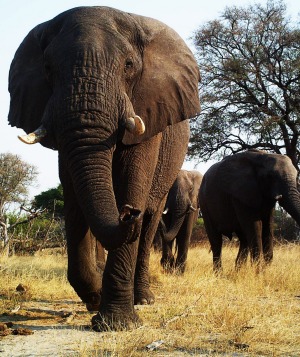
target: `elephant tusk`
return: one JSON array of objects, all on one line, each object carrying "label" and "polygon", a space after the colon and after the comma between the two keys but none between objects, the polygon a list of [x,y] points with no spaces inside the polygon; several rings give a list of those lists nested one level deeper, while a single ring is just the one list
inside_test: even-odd
[{"label": "elephant tusk", "polygon": [[196,207],[195,209],[191,204],[190,207],[189,207],[191,211],[195,212],[196,211]]},{"label": "elephant tusk", "polygon": [[163,212],[162,214],[164,215],[168,213],[169,209],[170,208],[166,208]]},{"label": "elephant tusk", "polygon": [[47,134],[47,133],[46,129],[42,126],[41,126],[33,132],[26,135],[19,135],[18,138],[23,142],[27,144],[34,144],[40,142],[42,138],[46,136]]},{"label": "elephant tusk", "polygon": [[130,133],[138,135],[142,135],[145,131],[145,125],[143,121],[139,116],[135,115],[134,117],[127,118],[125,123],[125,127]]},{"label": "elephant tusk", "polygon": [[282,195],[281,194],[276,196],[275,195],[275,200],[278,201],[281,199],[282,199]]}]

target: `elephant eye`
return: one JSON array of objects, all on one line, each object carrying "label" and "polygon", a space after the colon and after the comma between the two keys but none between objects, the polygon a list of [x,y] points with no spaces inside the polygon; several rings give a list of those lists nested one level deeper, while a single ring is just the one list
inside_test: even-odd
[{"label": "elephant eye", "polygon": [[125,65],[125,71],[129,70],[133,68],[133,63],[132,59],[127,59]]}]

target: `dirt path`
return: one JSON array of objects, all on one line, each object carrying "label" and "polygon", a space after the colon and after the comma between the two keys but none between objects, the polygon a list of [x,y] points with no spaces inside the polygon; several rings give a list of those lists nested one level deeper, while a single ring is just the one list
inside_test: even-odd
[{"label": "dirt path", "polygon": [[[91,315],[87,313],[85,307],[82,303],[70,301],[48,302],[24,302],[18,311],[0,316],[0,323],[11,323],[8,332],[17,333],[0,337],[0,357],[35,356],[74,356],[82,354],[87,349],[92,349],[101,338],[98,333],[91,331],[89,323]],[[22,335],[27,333],[29,335]]]},{"label": "dirt path", "polygon": [[[122,332],[117,332],[95,333],[91,328],[90,322],[92,314],[88,313],[84,304],[79,301],[68,301],[43,301],[36,302],[32,301],[24,302],[19,307],[18,311],[14,311],[0,315],[0,357],[45,357],[49,356],[56,357],[106,356],[125,356],[122,351],[126,351],[127,356],[126,346],[130,337],[121,336]],[[139,355],[143,356],[170,357],[175,357],[194,356],[201,357],[216,356],[212,351],[204,351],[200,347],[198,351],[186,351],[183,349],[172,349],[171,353],[166,342],[155,351],[147,350],[147,346],[141,346]],[[248,353],[234,353],[238,357],[247,357]],[[4,324],[9,327],[3,331]],[[218,356],[229,356],[225,353]],[[138,308],[149,308],[147,306]],[[146,328],[142,333],[146,333]],[[120,347],[120,342],[124,345]],[[4,336],[6,331],[8,335]]]}]

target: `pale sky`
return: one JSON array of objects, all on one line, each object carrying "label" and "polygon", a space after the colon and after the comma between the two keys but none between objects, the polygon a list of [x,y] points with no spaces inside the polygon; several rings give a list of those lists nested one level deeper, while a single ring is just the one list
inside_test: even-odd
[{"label": "pale sky", "polygon": [[[20,155],[23,160],[36,166],[39,172],[38,181],[38,187],[31,189],[31,197],[52,187],[56,187],[59,182],[57,163],[58,152],[44,148],[39,144],[29,146],[21,143],[16,136],[23,133],[21,129],[13,128],[8,125],[7,118],[9,107],[8,78],[9,68],[15,52],[22,41],[29,31],[38,24],[48,20],[68,9],[79,6],[110,6],[124,11],[155,18],[165,23],[175,29],[192,49],[192,42],[190,38],[195,30],[205,22],[218,18],[225,8],[232,5],[243,6],[250,5],[248,0],[158,0],[106,0],[100,1],[78,0],[0,0],[0,30],[2,41],[0,76],[0,131],[1,135],[0,146],[0,153],[8,152]],[[300,10],[299,0],[286,1],[288,13],[295,19]],[[203,174],[212,163],[201,164],[196,168]],[[185,163],[183,167],[189,169],[193,169],[194,163]],[[265,5],[265,0],[257,2]]]}]

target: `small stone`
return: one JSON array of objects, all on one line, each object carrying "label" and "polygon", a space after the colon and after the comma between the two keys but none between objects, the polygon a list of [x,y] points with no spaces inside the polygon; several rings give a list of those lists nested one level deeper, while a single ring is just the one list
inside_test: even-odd
[{"label": "small stone", "polygon": [[16,288],[16,292],[17,291],[20,293],[25,293],[28,289],[26,286],[20,283]]}]

